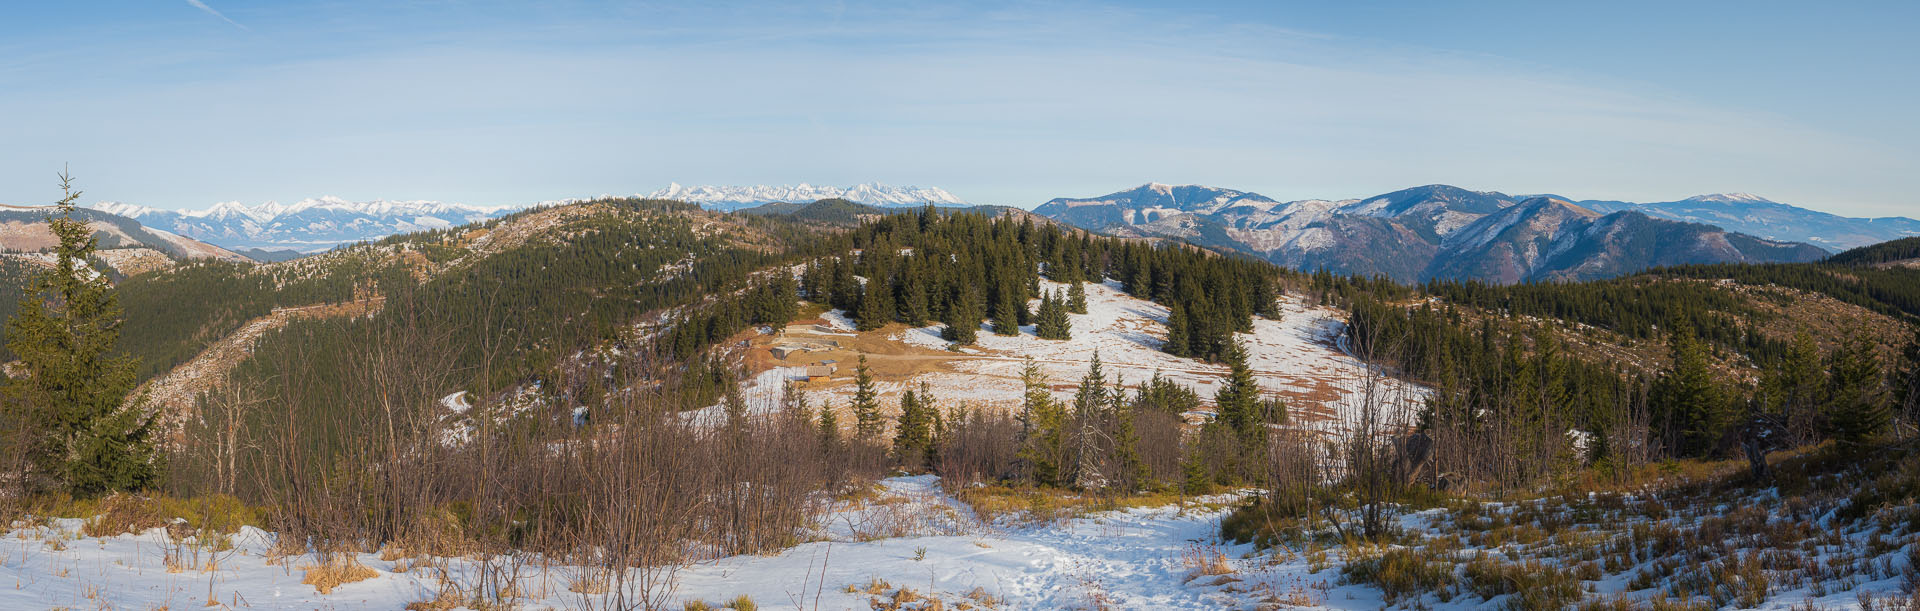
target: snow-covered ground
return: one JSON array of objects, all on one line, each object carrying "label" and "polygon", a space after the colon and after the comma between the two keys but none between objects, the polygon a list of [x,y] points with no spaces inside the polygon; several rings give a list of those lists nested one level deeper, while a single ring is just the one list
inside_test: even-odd
[{"label": "snow-covered ground", "polygon": [[[1029,356],[1048,377],[1057,396],[1067,398],[1097,352],[1109,382],[1120,381],[1129,386],[1143,382],[1156,372],[1192,388],[1208,402],[1223,383],[1228,369],[1159,351],[1166,338],[1167,307],[1123,293],[1117,283],[1087,284],[1088,315],[1071,315],[1072,339],[1059,341],[1038,339],[1030,325],[1017,336],[1000,336],[983,324],[976,347],[954,357],[953,372],[933,372],[916,376],[913,382],[927,381],[940,399],[1004,406],[1017,405],[1021,397],[1020,374]],[[1249,364],[1263,390],[1287,401],[1299,424],[1332,429],[1334,410],[1351,413],[1365,401],[1369,384],[1366,365],[1338,349],[1339,337],[1345,328],[1340,311],[1309,304],[1297,295],[1282,297],[1280,321],[1255,317],[1253,332],[1234,336],[1249,350]],[[1374,386],[1375,397],[1407,414],[1423,400],[1427,389],[1386,376]],[[897,332],[892,339],[923,348],[944,349],[950,344],[941,337],[944,324]],[[848,399],[852,389],[840,386],[824,394],[839,404]],[[1065,285],[1042,281],[1044,291],[1064,290]]]},{"label": "snow-covered ground", "polygon": [[[969,508],[943,493],[932,475],[884,479],[876,496],[840,505],[824,517],[809,541],[775,555],[731,557],[677,568],[672,609],[687,601],[727,602],[745,594],[765,608],[867,609],[875,579],[891,585],[883,599],[902,587],[953,602],[990,596],[1006,609],[1072,608],[1098,598],[1121,609],[1218,609],[1236,599],[1219,587],[1188,583],[1181,556],[1195,546],[1210,546],[1224,510],[1169,507],[1111,512],[1087,518],[1027,527],[1002,527],[979,522]],[[0,589],[0,608],[201,608],[210,591],[220,603],[256,609],[395,608],[434,598],[445,584],[430,570],[395,571],[416,561],[382,560],[378,554],[360,554],[357,560],[377,573],[377,577],[340,586],[324,596],[301,582],[312,557],[299,556],[268,564],[273,535],[249,528],[232,537],[232,550],[200,557],[178,572],[170,572],[165,557],[176,548],[163,529],[105,538],[79,536],[80,520],[68,518],[39,528],[18,528],[8,534],[0,575],[16,587]],[[580,608],[588,601],[568,588],[579,570],[551,567],[524,571],[519,583],[523,608]],[[469,578],[479,566],[471,559],[436,559],[448,563],[453,581]]]},{"label": "snow-covered ground", "polygon": [[[1218,541],[1219,524],[1233,496],[1211,497],[1188,505],[1125,509],[1048,522],[983,522],[964,504],[944,493],[933,475],[883,479],[874,494],[836,504],[796,546],[771,555],[725,557],[655,573],[670,577],[669,609],[697,600],[718,605],[746,595],[762,609],[870,609],[875,598],[891,603],[906,589],[915,597],[939,599],[950,608],[1043,609],[1265,609],[1269,608],[1376,609],[1388,606],[1382,590],[1342,579],[1342,548],[1286,546],[1264,551]],[[231,549],[215,553],[176,543],[160,528],[136,535],[80,536],[81,519],[61,519],[38,525],[15,524],[0,546],[0,578],[14,585],[0,590],[0,608],[104,608],[397,609],[453,591],[471,591],[480,580],[482,558],[383,559],[379,554],[359,554],[355,560],[372,570],[372,577],[321,593],[301,582],[314,559],[304,555],[270,561],[274,535],[247,527],[231,537]],[[1825,608],[1858,608],[1858,592],[1898,597],[1904,582],[1898,545],[1884,550],[1890,568],[1877,577],[1844,568],[1839,582],[1822,585],[1780,583],[1757,608],[1782,610],[1810,602]],[[521,557],[512,573],[515,609],[602,608],[603,599],[575,591],[582,569]],[[1397,521],[1409,538],[1474,532],[1446,509],[1403,514]],[[1507,596],[1483,598],[1468,590],[1442,599],[1431,593],[1400,601],[1418,608],[1469,609],[1501,604]],[[1633,566],[1589,584],[1595,596],[1658,597],[1660,588],[1630,585]],[[1453,553],[1463,561],[1483,552],[1498,555],[1541,547],[1494,541],[1483,548],[1477,542]],[[1491,503],[1479,515],[1515,515],[1526,506]],[[1865,548],[1869,532],[1842,534],[1844,545]],[[1553,511],[1592,511],[1564,506]],[[1642,526],[1660,523],[1637,517]]]}]

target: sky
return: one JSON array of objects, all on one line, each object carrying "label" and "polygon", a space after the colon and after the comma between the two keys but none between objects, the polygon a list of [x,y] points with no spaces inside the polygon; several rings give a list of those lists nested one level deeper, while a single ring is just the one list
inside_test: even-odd
[{"label": "sky", "polygon": [[670,183],[731,185],[871,183],[942,187],[971,202],[1031,207],[1053,197],[1102,195],[1151,181],[1239,188],[1282,200],[1361,197],[1434,182],[1513,194],[1554,193],[1574,198],[1665,202],[1700,193],[1743,192],[1848,216],[1920,216],[1920,36],[1920,3],[1548,2],[612,2],[102,0],[95,2],[5,2],[0,16],[0,203],[41,204],[59,197],[54,174],[68,167],[88,202],[121,201],[163,208],[203,208],[223,200],[252,204],[333,195],[350,199],[437,200],[489,205],[653,191]]}]

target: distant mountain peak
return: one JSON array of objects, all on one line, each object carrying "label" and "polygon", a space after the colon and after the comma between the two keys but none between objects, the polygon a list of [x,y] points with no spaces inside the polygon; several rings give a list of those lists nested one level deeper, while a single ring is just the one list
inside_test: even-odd
[{"label": "distant mountain peak", "polygon": [[730,210],[770,203],[804,203],[829,199],[841,199],[862,204],[885,207],[932,205],[957,206],[966,205],[966,201],[938,187],[892,186],[873,181],[846,187],[821,186],[803,182],[796,185],[779,185],[726,186],[712,185],[688,186],[673,182],[666,187],[648,194],[649,198],[678,200],[723,210]]},{"label": "distant mountain peak", "polygon": [[394,234],[451,227],[494,218],[519,207],[511,206],[480,206],[424,200],[405,201],[377,200],[355,202],[338,196],[326,195],[286,204],[270,201],[250,206],[237,201],[219,202],[200,210],[166,210],[117,202],[100,202],[90,208],[134,219],[149,227],[236,249],[259,248],[310,251],[321,250],[341,244],[376,239]]},{"label": "distant mountain peak", "polygon": [[137,219],[144,215],[159,212],[161,210],[141,205],[110,201],[97,203],[90,207],[107,213]]},{"label": "distant mountain peak", "polygon": [[1681,201],[1731,203],[1779,203],[1767,198],[1744,192],[1735,192],[1733,193],[1722,193],[1698,195],[1686,198]]}]

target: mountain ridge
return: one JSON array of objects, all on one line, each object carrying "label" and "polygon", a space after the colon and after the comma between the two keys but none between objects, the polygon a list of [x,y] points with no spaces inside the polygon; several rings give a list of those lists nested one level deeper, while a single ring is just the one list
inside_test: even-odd
[{"label": "mountain ridge", "polygon": [[808,184],[771,186],[767,185],[733,186],[707,185],[688,186],[675,183],[645,196],[650,199],[668,199],[687,202],[722,211],[729,211],[772,203],[806,203],[823,200],[840,199],[855,203],[884,207],[917,206],[929,204],[940,206],[965,206],[969,203],[939,187],[890,186],[875,181],[842,188]]},{"label": "mountain ridge", "polygon": [[[1741,232],[1679,214],[1662,214],[1623,203],[1573,201],[1561,196],[1512,196],[1496,191],[1479,191],[1441,184],[1424,185],[1358,199],[1277,201],[1259,194],[1227,188],[1151,183],[1097,197],[1052,199],[1034,209],[1037,214],[1086,229],[1114,235],[1177,238],[1214,248],[1244,253],[1290,267],[1364,275],[1383,274],[1404,282],[1438,278],[1471,278],[1503,283],[1616,276],[1663,265],[1730,262],[1803,262],[1824,258],[1829,251],[1810,244]],[[1747,194],[1715,194],[1685,199],[1701,206],[1768,206],[1817,214]],[[1665,241],[1648,241],[1645,237],[1658,235]]]},{"label": "mountain ridge", "polygon": [[481,206],[425,200],[373,200],[356,202],[333,196],[325,196],[284,204],[274,201],[251,206],[231,201],[196,210],[165,210],[119,202],[99,202],[89,208],[134,219],[146,225],[236,250],[249,249],[319,251],[345,244],[382,238],[389,235],[435,229],[444,229],[492,219],[529,206]]},{"label": "mountain ridge", "polygon": [[[246,257],[227,249],[159,228],[147,226],[135,219],[105,211],[86,208],[75,208],[73,215],[93,229],[99,250],[147,248],[177,260],[206,259],[241,261]],[[57,241],[46,223],[47,217],[59,211],[54,206],[30,206],[0,205],[0,249],[14,253],[49,252]]]}]

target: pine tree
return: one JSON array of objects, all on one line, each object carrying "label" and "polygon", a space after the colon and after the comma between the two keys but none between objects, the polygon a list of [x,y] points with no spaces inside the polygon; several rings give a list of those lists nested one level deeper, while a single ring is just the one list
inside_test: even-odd
[{"label": "pine tree", "polygon": [[1020,296],[1020,291],[1010,283],[1004,282],[997,288],[993,318],[993,330],[997,335],[1010,336],[1019,335],[1020,318],[1025,317],[1025,307]]},{"label": "pine tree", "polygon": [[1086,293],[1083,283],[1076,281],[1071,284],[1068,297],[1068,308],[1071,313],[1084,315],[1088,313],[1088,306]]},{"label": "pine tree", "polygon": [[1910,339],[1903,352],[1906,367],[1896,380],[1895,396],[1896,402],[1910,425],[1920,424],[1920,327],[1915,327],[1914,337]]},{"label": "pine tree", "polygon": [[902,294],[899,300],[900,304],[900,318],[910,326],[919,327],[927,325],[926,321],[931,317],[930,306],[925,278],[917,276],[910,276],[903,273],[901,282],[899,286]]},{"label": "pine tree", "polygon": [[1098,352],[1089,361],[1089,368],[1076,391],[1072,416],[1076,429],[1074,436],[1075,446],[1075,460],[1071,479],[1075,487],[1082,489],[1095,489],[1104,486],[1107,479],[1100,457],[1102,447],[1107,444],[1101,425],[1106,417],[1110,400]]},{"label": "pine tree", "polygon": [[1856,336],[1848,340],[1830,356],[1828,368],[1830,372],[1825,409],[1828,435],[1847,444],[1859,444],[1872,438],[1884,429],[1892,418],[1892,405],[1885,386],[1882,367],[1870,341]]},{"label": "pine tree", "polygon": [[826,454],[831,455],[837,452],[840,444],[840,432],[836,414],[830,405],[823,404],[818,418],[817,431],[821,451]]},{"label": "pine tree", "polygon": [[976,287],[969,285],[958,290],[956,303],[949,308],[944,337],[950,341],[964,345],[972,344],[976,341],[980,325],[984,317],[980,293]]},{"label": "pine tree", "polygon": [[928,413],[933,406],[923,404],[913,389],[909,388],[902,393],[900,400],[900,413],[897,421],[895,438],[893,445],[896,457],[903,467],[914,468],[925,466],[926,462],[925,456],[932,444],[932,423]]},{"label": "pine tree", "polygon": [[1036,336],[1042,339],[1059,340],[1071,339],[1071,323],[1065,307],[1057,293],[1050,293],[1043,295],[1036,325]]},{"label": "pine tree", "polygon": [[1197,393],[1167,377],[1163,376],[1157,369],[1146,382],[1140,385],[1130,403],[1135,409],[1155,410],[1170,414],[1177,415],[1196,409],[1200,406],[1200,399]]},{"label": "pine tree", "polygon": [[1231,370],[1225,384],[1216,394],[1215,400],[1219,421],[1243,438],[1251,437],[1258,432],[1256,418],[1261,409],[1260,390],[1247,363],[1247,357],[1244,347],[1237,342],[1230,342],[1225,354],[1225,360]]},{"label": "pine tree", "polygon": [[64,196],[58,203],[59,215],[49,215],[48,224],[58,241],[54,266],[36,277],[7,328],[8,347],[19,359],[20,373],[4,383],[10,420],[37,433],[35,442],[28,447],[11,449],[27,457],[36,473],[26,474],[33,485],[48,477],[72,494],[87,496],[109,491],[144,488],[154,483],[158,472],[149,438],[154,421],[141,405],[123,409],[123,402],[134,387],[137,364],[131,357],[111,355],[120,332],[121,310],[107,277],[87,265],[96,245],[89,227],[72,216],[80,193],[72,190],[70,176],[60,175]]},{"label": "pine tree", "polygon": [[852,272],[852,264],[841,258],[835,258],[831,264],[831,295],[828,301],[833,307],[845,311],[857,311],[860,304],[861,286],[858,280]]},{"label": "pine tree", "polygon": [[938,402],[927,382],[922,381],[919,386],[918,399],[922,410],[927,431],[923,444],[923,463],[930,469],[935,468],[939,463],[941,444],[946,434],[946,424],[943,420]]},{"label": "pine tree", "polygon": [[1046,377],[1029,358],[1022,374],[1025,391],[1021,412],[1022,438],[1021,458],[1026,462],[1035,482],[1044,485],[1063,485],[1068,461],[1065,425],[1066,414],[1059,402],[1053,399],[1048,389]]},{"label": "pine tree", "polygon": [[1176,303],[1171,306],[1168,320],[1166,324],[1168,338],[1163,347],[1163,351],[1176,357],[1185,357],[1191,354],[1190,341],[1188,335],[1189,325],[1184,307],[1180,303]]},{"label": "pine tree", "polygon": [[859,439],[866,442],[875,442],[881,432],[882,424],[874,381],[870,373],[865,355],[860,355],[856,372],[856,389],[852,403],[852,409],[856,418],[856,434]]},{"label": "pine tree", "polygon": [[801,276],[799,291],[810,301],[824,304],[825,300],[821,298],[824,291],[825,278],[817,260],[810,260],[806,264]]},{"label": "pine tree", "polygon": [[867,287],[861,294],[860,306],[856,316],[856,328],[860,331],[872,331],[883,327],[891,318],[891,309],[881,297],[889,292],[884,283],[877,280],[870,280]]},{"label": "pine tree", "polygon": [[1700,456],[1711,452],[1726,423],[1726,399],[1708,363],[1705,349],[1694,334],[1693,327],[1682,318],[1676,317],[1669,324],[1669,365],[1656,380],[1650,401],[1657,422],[1663,425],[1676,454],[1686,456]]},{"label": "pine tree", "polygon": [[1116,412],[1116,424],[1113,440],[1117,477],[1127,489],[1123,491],[1130,492],[1141,490],[1152,477],[1152,473],[1139,451],[1140,436],[1135,425],[1136,408],[1117,405]]},{"label": "pine tree", "polygon": [[1211,491],[1213,485],[1211,476],[1196,447],[1191,444],[1181,462],[1182,480],[1181,488],[1184,494],[1191,496],[1200,495]]},{"label": "pine tree", "polygon": [[1189,334],[1190,349],[1194,357],[1210,361],[1217,361],[1223,357],[1230,342],[1231,324],[1225,311],[1204,299],[1193,301],[1194,305],[1189,311],[1191,327]]},{"label": "pine tree", "polygon": [[1279,320],[1281,316],[1277,299],[1273,285],[1264,277],[1253,285],[1253,301],[1256,309],[1255,313],[1271,320]]},{"label": "pine tree", "polygon": [[1072,325],[1069,310],[1065,298],[1056,292],[1053,311],[1050,316],[1051,320],[1051,325],[1057,329],[1057,339],[1071,339],[1072,333]]},{"label": "pine tree", "polygon": [[1794,445],[1809,443],[1820,429],[1821,396],[1825,382],[1820,351],[1809,333],[1802,329],[1796,335],[1785,356],[1765,372],[1761,387],[1761,393],[1770,411],[1774,412],[1785,425]]}]

